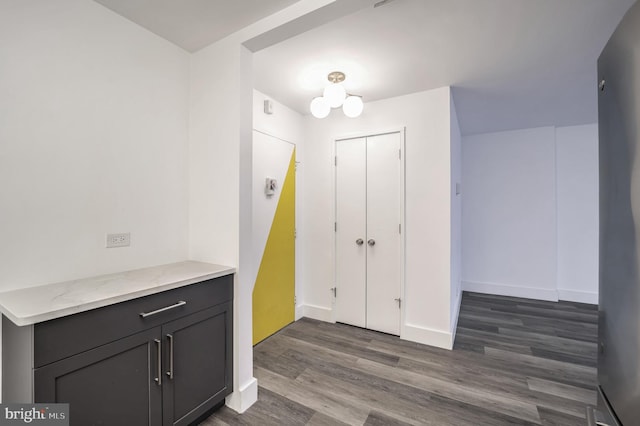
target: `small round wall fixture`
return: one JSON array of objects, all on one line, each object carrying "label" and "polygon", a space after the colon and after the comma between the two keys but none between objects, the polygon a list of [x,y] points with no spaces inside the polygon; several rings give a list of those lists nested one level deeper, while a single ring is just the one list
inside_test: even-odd
[{"label": "small round wall fixture", "polygon": [[343,111],[347,117],[354,118],[360,116],[363,110],[362,96],[347,94],[346,90],[341,84],[346,78],[345,74],[339,71],[335,71],[330,73],[327,77],[330,84],[325,87],[323,91],[323,96],[316,97],[311,101],[310,110],[313,116],[317,118],[324,118],[328,116],[332,108],[338,108],[342,106]]}]

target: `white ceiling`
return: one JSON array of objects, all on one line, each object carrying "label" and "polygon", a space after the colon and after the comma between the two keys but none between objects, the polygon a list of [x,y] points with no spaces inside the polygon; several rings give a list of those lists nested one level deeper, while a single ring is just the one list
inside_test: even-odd
[{"label": "white ceiling", "polygon": [[106,7],[190,52],[194,52],[294,3],[299,0],[94,0]]},{"label": "white ceiling", "polygon": [[254,54],[255,88],[306,115],[310,99],[319,95],[330,71],[341,70],[347,74],[345,85],[349,92],[362,95],[366,102],[448,85],[452,85],[462,133],[468,134],[551,125],[561,126],[597,122],[596,60],[609,37],[634,0],[396,0],[377,8],[369,8],[326,24]]},{"label": "white ceiling", "polygon": [[[347,74],[345,85],[350,92],[361,95],[367,102],[448,85],[452,86],[462,132],[466,134],[551,125],[559,126],[597,122],[596,60],[609,37],[624,14],[635,0],[392,0],[377,8],[369,7],[254,53],[255,88],[306,115],[310,99],[320,94],[329,71],[340,70]],[[189,51],[195,51],[295,2],[289,0],[94,0]]]}]

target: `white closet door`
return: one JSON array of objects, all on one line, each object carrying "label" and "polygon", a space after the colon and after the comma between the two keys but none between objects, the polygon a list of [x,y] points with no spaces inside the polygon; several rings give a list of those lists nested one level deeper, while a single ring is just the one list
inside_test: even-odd
[{"label": "white closet door", "polygon": [[366,138],[337,141],[336,146],[336,220],[337,224],[336,237],[336,321],[362,327],[366,327],[366,253],[367,249],[366,240]]},{"label": "white closet door", "polygon": [[367,287],[366,308],[367,314],[366,327],[375,330],[400,335],[400,312],[398,299],[401,293],[401,238],[399,227],[401,220],[401,161],[399,157],[401,144],[400,133],[391,133],[367,138],[367,247]]}]

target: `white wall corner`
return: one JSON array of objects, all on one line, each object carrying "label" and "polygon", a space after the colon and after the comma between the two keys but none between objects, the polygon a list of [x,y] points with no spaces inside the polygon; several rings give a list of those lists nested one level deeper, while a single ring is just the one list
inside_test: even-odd
[{"label": "white wall corner", "polygon": [[450,332],[441,331],[413,325],[405,324],[402,327],[400,339],[450,350],[453,348],[453,334]]},{"label": "white wall corner", "polygon": [[453,306],[452,318],[451,325],[451,345],[452,349],[455,341],[455,337],[457,329],[457,324],[458,322],[462,299],[462,291],[460,288],[457,293],[457,299]]},{"label": "white wall corner", "polygon": [[554,289],[519,286],[514,286],[496,283],[477,282],[467,281],[462,281],[464,291],[488,294],[524,298],[558,302],[558,291]]},{"label": "white wall corner", "polygon": [[599,301],[597,292],[589,292],[579,291],[567,289],[563,289],[559,288],[557,291],[559,300],[591,304],[597,305]]},{"label": "white wall corner", "polygon": [[226,398],[226,405],[233,410],[240,414],[244,412],[256,402],[258,398],[258,380],[253,376],[250,381],[239,388]]},{"label": "white wall corner", "polygon": [[332,313],[332,309],[324,307],[317,306],[311,305],[300,305],[301,317],[305,317],[325,322],[333,323],[334,322]]}]

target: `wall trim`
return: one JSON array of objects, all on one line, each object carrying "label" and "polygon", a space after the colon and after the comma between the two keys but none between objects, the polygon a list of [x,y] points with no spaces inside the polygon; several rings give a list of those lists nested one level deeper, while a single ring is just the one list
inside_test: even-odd
[{"label": "wall trim", "polygon": [[489,294],[524,298],[551,301],[558,301],[558,290],[532,287],[514,286],[502,284],[467,281],[462,281],[463,290],[465,291]]},{"label": "wall trim", "polygon": [[559,300],[591,304],[597,305],[599,301],[597,292],[589,292],[579,291],[567,289],[561,289],[557,289]]},{"label": "wall trim", "polygon": [[296,305],[295,308],[295,312],[294,321],[297,321],[303,317],[304,317],[304,305]]},{"label": "wall trim", "polygon": [[450,350],[453,348],[453,336],[451,332],[436,330],[408,324],[403,324],[400,339]]},{"label": "wall trim", "polygon": [[298,309],[301,313],[300,318],[305,317],[325,322],[333,323],[335,322],[332,317],[332,309],[324,307],[312,305],[308,305],[302,304],[297,307],[296,317],[298,314]]},{"label": "wall trim", "polygon": [[225,402],[228,407],[240,414],[244,412],[256,402],[258,398],[258,380],[253,376],[250,381],[227,397]]},{"label": "wall trim", "polygon": [[457,329],[457,324],[458,322],[462,299],[462,292],[461,288],[458,292],[457,300],[455,304],[455,307],[453,312],[451,330],[451,342],[452,349],[455,342],[455,338]]}]

